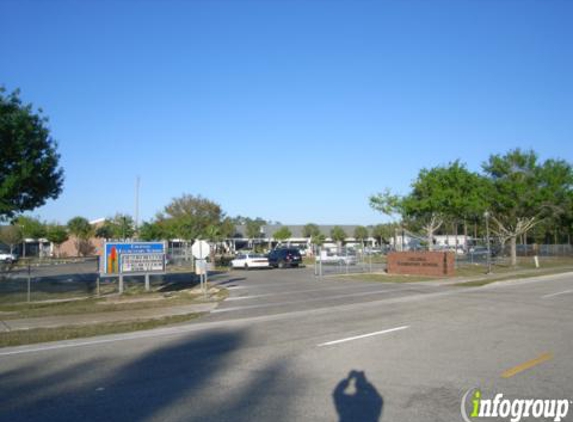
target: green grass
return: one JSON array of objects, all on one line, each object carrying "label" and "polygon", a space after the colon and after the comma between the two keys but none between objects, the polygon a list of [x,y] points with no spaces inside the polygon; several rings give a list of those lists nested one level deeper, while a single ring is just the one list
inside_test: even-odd
[{"label": "green grass", "polygon": [[[554,274],[570,271],[573,271],[573,258],[568,257],[550,258],[545,257],[539,259],[540,264],[540,268],[536,268],[532,257],[518,258],[518,267],[511,267],[508,262],[500,261],[492,266],[492,274],[486,274],[487,266],[480,264],[471,264],[462,266],[456,269],[456,275],[451,279],[460,278],[476,279],[470,281],[453,284],[455,286],[475,287],[489,284],[494,282],[518,278],[523,278]],[[338,276],[349,279],[358,279],[362,281],[368,281],[394,283],[423,282],[448,279],[445,277],[439,277],[415,275],[403,275],[372,273],[362,273],[360,274],[342,275]]]},{"label": "green grass", "polygon": [[[95,281],[88,282],[79,278],[75,280],[68,280],[32,277],[31,290],[31,301],[36,302],[75,298],[98,297],[97,285]],[[167,290],[179,290],[188,289],[198,284],[198,277],[191,272],[191,268],[187,266],[168,266],[168,272],[180,280],[167,282],[162,276],[155,276],[151,278],[151,290],[155,292],[163,292]],[[11,304],[28,301],[27,278],[12,278],[10,272],[0,273],[0,307],[4,304]],[[142,276],[135,279],[127,277],[124,281],[124,295],[140,294],[145,293],[143,280]],[[99,288],[99,295],[104,296],[118,293],[118,279],[105,278],[101,280]],[[215,274],[228,273],[228,268],[216,268]]]},{"label": "green grass", "polygon": [[210,292],[210,297],[206,300],[199,288],[163,293],[154,292],[146,293],[137,288],[134,289],[121,297],[116,295],[107,297],[74,299],[59,301],[50,301],[25,303],[0,303],[0,311],[4,320],[50,316],[72,315],[98,313],[104,313],[144,309],[153,309],[184,305],[209,301],[220,301],[227,297],[228,293],[226,289],[218,288]]},{"label": "green grass", "polygon": [[389,275],[385,273],[360,273],[358,274],[347,274],[336,276],[339,278],[343,278],[358,279],[361,281],[383,282],[390,283],[398,283],[421,282],[435,280],[439,278],[429,276],[409,275]]},{"label": "green grass", "polygon": [[202,314],[196,313],[191,314],[172,316],[155,319],[94,324],[79,326],[68,326],[53,328],[43,328],[8,332],[0,334],[0,347],[4,347],[24,345],[45,342],[65,340],[129,332],[151,329],[169,325],[191,321],[199,317]]},{"label": "green grass", "polygon": [[573,268],[567,267],[552,267],[554,268],[542,269],[534,269],[527,271],[519,271],[511,273],[499,274],[493,273],[482,278],[466,282],[455,283],[453,286],[462,287],[478,287],[487,285],[495,282],[537,277],[547,275],[559,274],[564,272],[573,271]]}]

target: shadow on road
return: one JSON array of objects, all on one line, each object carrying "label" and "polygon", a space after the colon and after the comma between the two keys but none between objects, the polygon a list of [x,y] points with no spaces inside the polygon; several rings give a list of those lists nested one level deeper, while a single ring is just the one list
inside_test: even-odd
[{"label": "shadow on road", "polygon": [[[118,343],[69,350],[62,354],[45,353],[30,359],[15,359],[16,365],[9,365],[6,358],[0,359],[0,420],[15,422],[43,420],[58,421],[141,421],[145,420],[194,421],[250,421],[268,402],[265,395],[277,388],[277,380],[281,378],[287,364],[284,360],[271,362],[260,366],[238,386],[231,385],[224,379],[237,350],[247,341],[247,333],[241,330],[224,331],[195,335],[179,341],[168,341],[165,346],[142,352],[137,352],[137,346],[129,343]],[[288,401],[277,391],[278,402],[274,403],[279,414]],[[121,353],[105,350],[110,347],[114,349],[125,348]],[[158,337],[156,341],[164,341],[165,337]]]},{"label": "shadow on road", "polygon": [[356,371],[354,370],[349,372],[348,376],[340,381],[333,392],[333,398],[340,422],[378,422],[381,418],[383,407],[383,398],[376,389],[367,379],[363,371]]}]

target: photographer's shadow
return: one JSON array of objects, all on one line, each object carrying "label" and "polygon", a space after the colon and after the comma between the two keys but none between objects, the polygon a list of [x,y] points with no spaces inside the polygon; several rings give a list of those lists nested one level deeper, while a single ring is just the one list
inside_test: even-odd
[{"label": "photographer's shadow", "polygon": [[383,407],[383,399],[376,389],[367,379],[363,371],[353,371],[349,373],[347,377],[339,382],[333,392],[333,397],[340,422],[378,422],[381,416]]}]

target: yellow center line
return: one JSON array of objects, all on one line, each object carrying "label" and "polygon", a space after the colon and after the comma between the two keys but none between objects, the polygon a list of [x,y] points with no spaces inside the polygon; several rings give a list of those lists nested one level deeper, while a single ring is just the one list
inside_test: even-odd
[{"label": "yellow center line", "polygon": [[550,360],[554,357],[552,353],[544,353],[538,357],[534,359],[521,364],[502,373],[502,378],[506,379],[511,377],[522,372],[540,364]]}]

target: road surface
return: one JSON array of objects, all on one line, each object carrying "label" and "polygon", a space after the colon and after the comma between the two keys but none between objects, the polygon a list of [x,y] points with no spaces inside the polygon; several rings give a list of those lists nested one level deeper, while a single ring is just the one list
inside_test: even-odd
[{"label": "road surface", "polygon": [[[368,283],[353,281],[317,280],[306,270],[232,272],[231,277],[213,280],[230,288],[231,298],[201,322],[144,332],[0,350],[0,420],[11,421],[286,421],[463,421],[460,410],[463,394],[478,387],[487,398],[499,392],[510,398],[573,399],[573,275],[569,274],[497,284],[476,288]],[[573,421],[573,406],[566,420]]]}]

